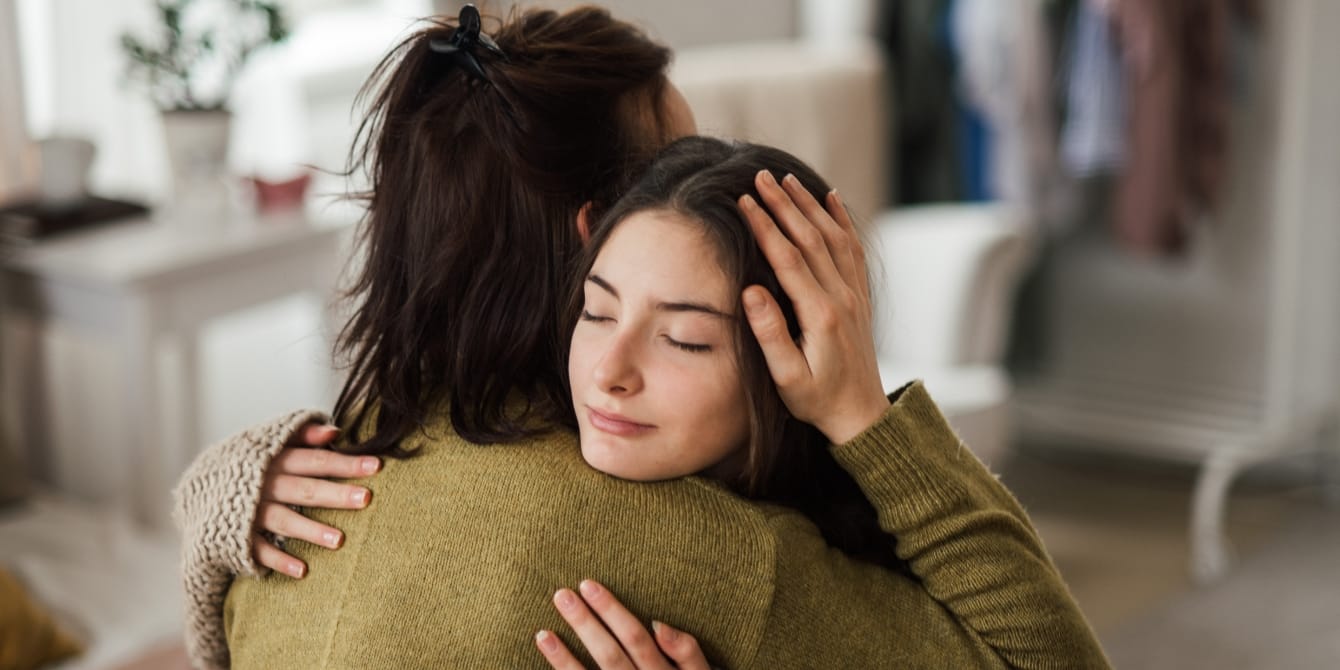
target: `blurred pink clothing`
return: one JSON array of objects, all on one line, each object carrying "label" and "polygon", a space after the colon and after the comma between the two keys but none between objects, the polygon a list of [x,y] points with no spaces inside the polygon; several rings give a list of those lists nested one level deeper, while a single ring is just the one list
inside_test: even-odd
[{"label": "blurred pink clothing", "polygon": [[1212,210],[1222,189],[1228,154],[1227,44],[1229,12],[1234,8],[1235,0],[1114,0],[1113,17],[1122,46],[1127,81],[1128,145],[1125,169],[1116,194],[1114,220],[1118,237],[1129,250],[1146,255],[1174,255],[1183,251],[1193,218]]}]

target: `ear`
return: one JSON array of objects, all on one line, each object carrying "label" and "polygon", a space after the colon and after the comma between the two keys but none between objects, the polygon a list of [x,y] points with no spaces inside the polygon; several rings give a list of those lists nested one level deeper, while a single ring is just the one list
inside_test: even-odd
[{"label": "ear", "polygon": [[591,236],[591,224],[590,219],[593,202],[587,200],[578,211],[576,217],[576,226],[583,245],[589,244]]}]

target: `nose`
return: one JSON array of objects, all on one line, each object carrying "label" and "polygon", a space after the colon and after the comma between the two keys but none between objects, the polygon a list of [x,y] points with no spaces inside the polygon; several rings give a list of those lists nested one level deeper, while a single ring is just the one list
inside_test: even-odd
[{"label": "nose", "polygon": [[635,338],[626,333],[621,333],[607,340],[609,346],[603,353],[593,372],[595,382],[599,388],[610,395],[623,396],[635,394],[642,389],[642,376],[639,361],[639,346]]}]

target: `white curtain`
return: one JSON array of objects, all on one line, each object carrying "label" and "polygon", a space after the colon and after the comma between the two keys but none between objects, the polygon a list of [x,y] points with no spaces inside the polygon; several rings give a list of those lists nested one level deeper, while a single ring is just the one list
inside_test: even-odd
[{"label": "white curtain", "polygon": [[3,0],[17,5],[23,77],[26,91],[27,126],[30,137],[71,136],[92,140],[98,149],[90,178],[92,191],[100,195],[155,199],[166,192],[167,171],[159,121],[146,93],[124,80],[125,58],[119,47],[119,35],[126,30],[143,30],[153,25],[154,4],[146,0]]},{"label": "white curtain", "polygon": [[18,43],[17,14],[14,0],[0,0],[0,202],[9,201],[31,190],[33,186],[35,168],[26,132]]}]

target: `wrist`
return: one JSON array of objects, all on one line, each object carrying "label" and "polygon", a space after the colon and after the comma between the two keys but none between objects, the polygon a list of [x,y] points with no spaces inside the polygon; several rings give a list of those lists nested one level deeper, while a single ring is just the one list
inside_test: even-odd
[{"label": "wrist", "polygon": [[877,397],[872,397],[857,406],[853,406],[851,411],[835,417],[825,426],[819,428],[833,445],[838,445],[851,441],[880,420],[890,405],[887,397],[881,395]]}]

